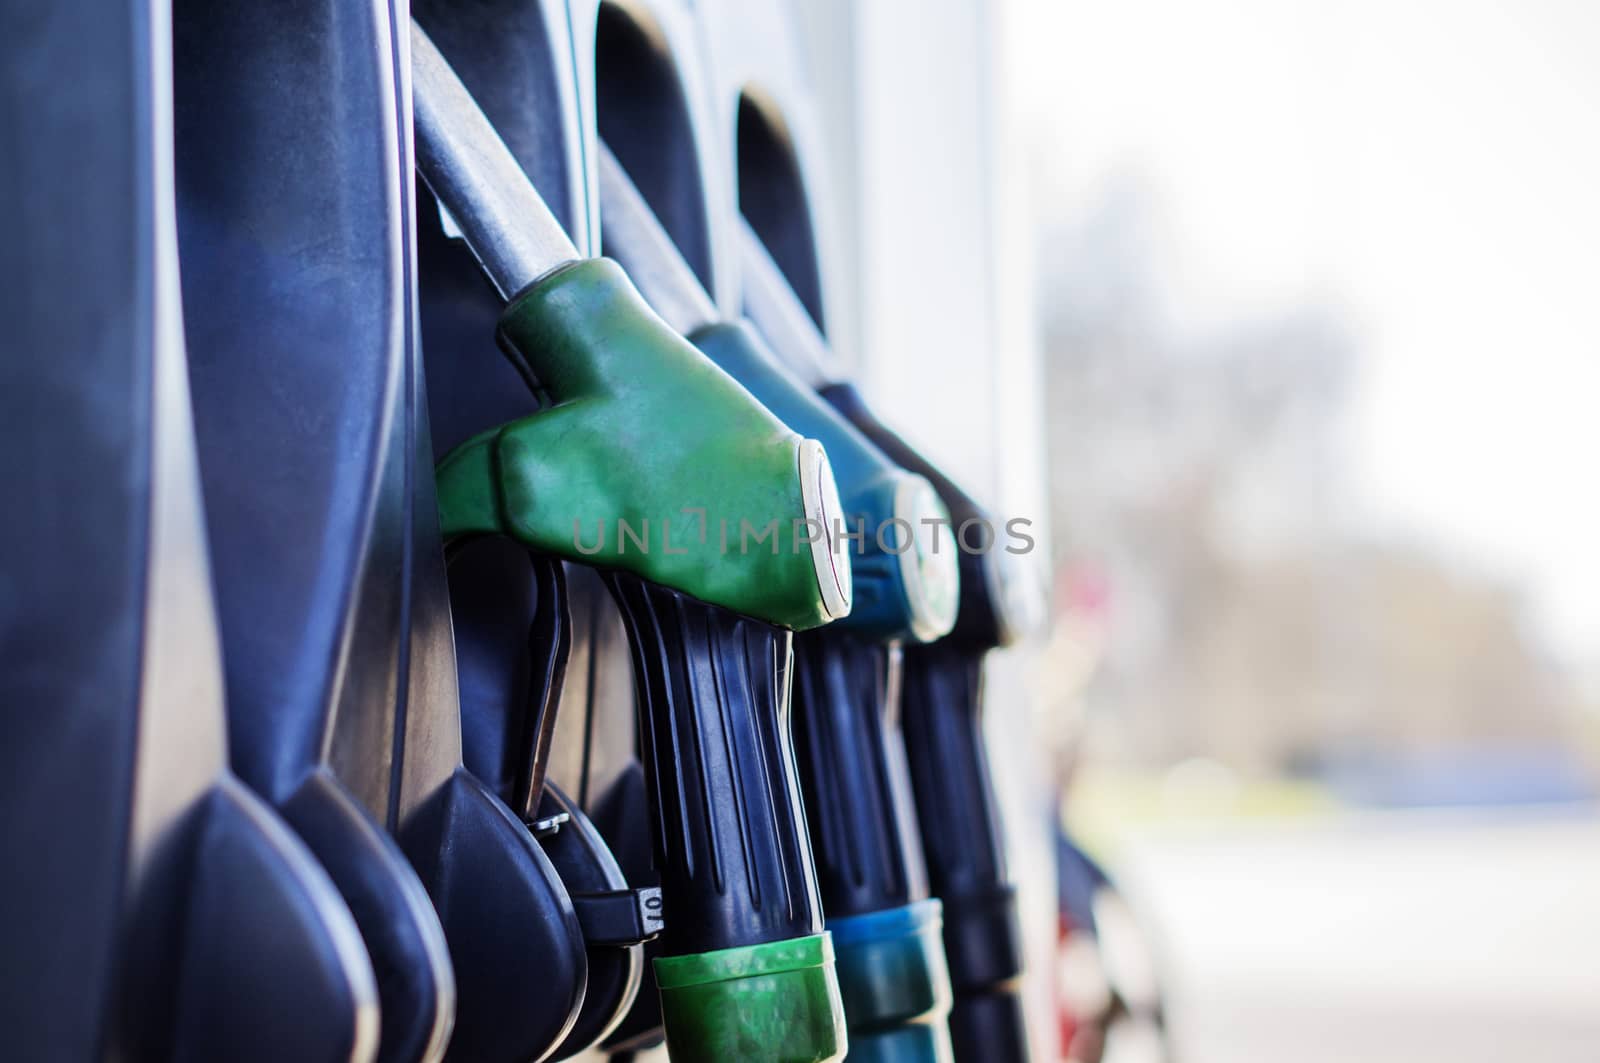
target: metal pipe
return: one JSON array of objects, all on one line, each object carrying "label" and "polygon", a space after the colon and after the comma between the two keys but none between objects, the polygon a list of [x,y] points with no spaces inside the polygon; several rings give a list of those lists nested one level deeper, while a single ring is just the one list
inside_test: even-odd
[{"label": "metal pipe", "polygon": [[844,377],[836,355],[760,238],[742,215],[738,219],[740,254],[740,274],[746,315],[762,334],[771,350],[812,387],[818,388]]},{"label": "metal pipe", "polygon": [[411,26],[414,121],[418,170],[431,191],[454,220],[472,253],[503,298],[507,300],[553,269],[579,258],[577,249],[453,69],[414,19]]},{"label": "metal pipe", "polygon": [[598,181],[602,208],[602,252],[622,265],[646,302],[678,333],[688,336],[719,319],[713,302],[637,187],[607,146],[600,141],[597,152]]}]

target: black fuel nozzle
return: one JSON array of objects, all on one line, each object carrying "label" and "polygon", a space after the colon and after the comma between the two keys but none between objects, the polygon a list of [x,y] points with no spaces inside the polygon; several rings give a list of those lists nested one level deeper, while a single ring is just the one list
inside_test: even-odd
[{"label": "black fuel nozzle", "polygon": [[[902,678],[903,718],[910,773],[932,893],[944,902],[944,942],[955,994],[949,1025],[958,1060],[1006,1061],[1028,1059],[1027,1035],[1018,983],[1025,966],[1013,886],[1007,873],[1002,826],[992,786],[984,733],[983,664],[988,651],[1011,642],[1017,635],[1004,606],[995,554],[962,552],[961,605],[954,631],[939,642],[906,648]],[[872,414],[853,385],[834,383],[821,392],[894,459],[928,477],[946,503],[958,532],[971,521],[993,524],[984,509]]]},{"label": "black fuel nozzle", "polygon": [[[990,514],[957,484],[875,416],[853,384],[818,380],[820,394],[895,463],[928,479],[948,509],[960,555],[960,602],[953,629],[937,642],[905,645],[901,675],[901,712],[909,770],[930,891],[944,903],[944,945],[955,995],[949,1025],[958,1061],[1018,1061],[1028,1059],[1027,1035],[1018,984],[1025,963],[1013,887],[1007,874],[1002,827],[992,787],[983,727],[982,669],[988,651],[1014,642],[1031,621],[1006,592],[996,526]],[[825,343],[757,235],[746,222],[742,227],[741,256],[750,315],[794,364],[816,367],[820,376],[833,362]]]}]

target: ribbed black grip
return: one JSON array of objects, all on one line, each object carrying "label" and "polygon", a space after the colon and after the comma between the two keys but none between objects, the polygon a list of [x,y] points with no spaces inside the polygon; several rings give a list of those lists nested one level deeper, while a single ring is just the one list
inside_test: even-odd
[{"label": "ribbed black grip", "polygon": [[1026,1059],[1026,1038],[1014,985],[1023,968],[1023,952],[1012,887],[1007,880],[1001,832],[982,732],[982,650],[967,651],[944,643],[906,648],[903,669],[904,730],[913,790],[932,893],[944,902],[945,948],[956,997],[950,1022],[959,1060],[1012,1061]]},{"label": "ribbed black grip", "polygon": [[982,654],[960,654],[944,646],[906,648],[903,672],[904,730],[931,888],[940,897],[990,891],[1005,880],[1004,860],[982,732]]},{"label": "ribbed black grip", "polygon": [[668,955],[707,951],[814,934],[822,930],[815,878],[789,732],[788,676],[791,634],[787,630],[739,615],[622,572],[605,575],[629,631],[636,682],[641,753],[653,816],[655,859],[660,873],[666,926],[663,952]]},{"label": "ribbed black grip", "polygon": [[899,718],[899,651],[827,628],[795,636],[795,743],[823,906],[829,918],[856,915],[905,905],[928,895]]}]

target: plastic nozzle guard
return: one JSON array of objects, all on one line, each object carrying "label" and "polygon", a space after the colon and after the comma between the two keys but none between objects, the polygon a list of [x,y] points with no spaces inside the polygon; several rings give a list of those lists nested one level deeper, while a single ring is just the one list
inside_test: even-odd
[{"label": "plastic nozzle guard", "polygon": [[850,1059],[855,1063],[951,1063],[953,1052],[947,1024],[953,997],[942,939],[941,901],[925,899],[902,906],[829,921],[843,1001],[850,1031]]},{"label": "plastic nozzle guard", "polygon": [[648,309],[618,265],[604,258],[567,265],[540,279],[511,300],[500,320],[499,339],[511,357],[532,370],[554,407],[472,438],[447,454],[436,470],[441,524],[445,539],[477,533],[505,534],[546,553],[605,568],[621,569],[729,609],[795,630],[814,628],[850,613],[851,569],[835,556],[832,539],[839,501],[827,455],[815,440],[802,439]]},{"label": "plastic nozzle guard", "polygon": [[848,1045],[830,935],[824,934],[655,960],[655,968],[670,1056],[674,1062],[719,1063],[726,1060],[816,1063],[843,1059]]},{"label": "plastic nozzle guard", "polygon": [[870,639],[909,639],[925,643],[946,635],[955,623],[958,600],[958,553],[951,530],[950,513],[926,478],[902,469],[826,401],[766,351],[763,341],[747,323],[722,323],[697,330],[688,338],[790,427],[822,442],[832,462],[843,503],[842,521],[850,536],[836,545],[847,553],[855,592],[853,609],[840,625]]}]

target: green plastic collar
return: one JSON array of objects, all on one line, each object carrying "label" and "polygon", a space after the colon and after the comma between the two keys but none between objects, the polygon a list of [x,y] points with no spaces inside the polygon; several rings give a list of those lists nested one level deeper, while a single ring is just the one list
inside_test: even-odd
[{"label": "green plastic collar", "polygon": [[827,933],[696,954],[657,958],[654,962],[669,1054],[674,1063],[720,1063],[729,1059],[762,1063],[816,1063],[842,1059],[848,1047],[831,937]]}]

